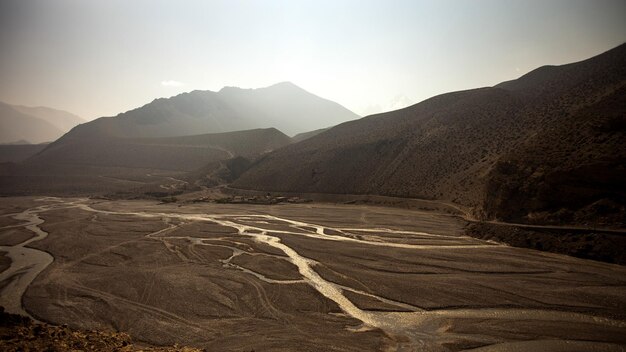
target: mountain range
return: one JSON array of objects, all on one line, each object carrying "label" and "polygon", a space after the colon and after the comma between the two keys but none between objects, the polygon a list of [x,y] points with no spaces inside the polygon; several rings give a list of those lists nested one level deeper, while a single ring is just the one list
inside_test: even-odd
[{"label": "mountain range", "polygon": [[255,163],[232,185],[238,188],[273,191],[328,193],[373,194],[449,201],[469,207],[476,218],[531,222],[581,222],[600,218],[607,222],[625,223],[626,146],[626,44],[595,57],[574,64],[541,67],[515,80],[489,87],[442,94],[401,110],[370,116],[341,124],[308,139],[266,155]]},{"label": "mountain range", "polygon": [[[359,117],[338,104],[318,97],[290,83],[286,82],[259,89],[224,88],[218,92],[196,91],[181,94],[168,99],[158,99],[144,106],[113,117],[104,117],[78,126],[27,161],[25,165],[54,165],[55,169],[65,164],[76,165],[128,167],[191,171],[219,158],[225,159],[236,156],[248,157],[266,153],[292,142],[281,130],[293,131],[335,124]],[[281,131],[275,129],[272,125],[279,126]]]},{"label": "mountain range", "polygon": [[139,108],[111,117],[103,117],[80,126],[67,135],[63,139],[85,139],[109,137],[124,138],[149,137],[171,137],[212,133],[218,133],[261,128],[276,128],[287,134],[294,134],[331,126],[360,117],[337,103],[316,96],[289,82],[283,82],[265,88],[253,89],[244,89],[232,87],[226,87],[217,92],[209,91],[194,91],[169,98],[159,98]]},{"label": "mountain range", "polygon": [[[53,189],[55,193],[62,193],[65,187],[76,188],[68,191],[80,193],[114,189],[119,190],[124,185],[155,181],[149,175],[160,174],[177,175],[181,173],[222,167],[221,161],[237,157],[242,158],[244,165],[264,154],[294,142],[291,138],[272,126],[295,133],[306,128],[317,129],[360,117],[340,105],[307,92],[291,83],[285,82],[258,89],[224,88],[218,92],[196,91],[185,93],[166,99],[157,99],[144,106],[113,117],[104,117],[78,126],[44,148],[38,149],[19,150],[19,155],[14,155],[17,149],[12,147],[6,154],[0,147],[0,161],[14,162],[0,166],[3,193],[21,193],[43,192]],[[302,133],[299,139],[308,137]]]},{"label": "mountain range", "polygon": [[[230,183],[232,188],[277,192],[379,195],[442,201],[459,205],[475,218],[533,223],[598,223],[620,226],[626,225],[626,168],[626,44],[589,59],[566,65],[541,67],[517,79],[493,86],[443,94],[403,109],[360,118],[340,105],[313,95],[288,82],[258,89],[224,88],[218,92],[195,91],[156,101],[114,117],[105,117],[80,125],[20,164],[1,164],[2,193],[21,193],[45,192],[55,185],[55,192],[63,192],[66,187],[83,192],[119,190],[130,184],[147,182],[155,172],[173,172],[190,181],[200,180],[203,185]],[[292,138],[283,133],[298,134]]]}]

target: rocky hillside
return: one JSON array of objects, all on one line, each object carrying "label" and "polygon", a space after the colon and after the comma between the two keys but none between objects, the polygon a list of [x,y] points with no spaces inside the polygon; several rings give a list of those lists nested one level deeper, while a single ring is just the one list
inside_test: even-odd
[{"label": "rocky hillside", "polygon": [[44,150],[20,163],[0,163],[0,195],[11,195],[45,194],[52,195],[84,195],[105,194],[130,191],[144,193],[146,187],[161,189],[188,172],[193,171],[194,179],[187,178],[192,184],[198,179],[213,179],[222,180],[225,176],[202,175],[198,173],[213,166],[221,167],[223,161],[239,157],[251,160],[271,151],[291,143],[291,139],[280,131],[270,128],[243,131],[180,137],[152,138],[95,138],[87,140],[64,138],[62,142],[53,143]]},{"label": "rocky hillside", "polygon": [[265,156],[235,182],[234,187],[273,191],[373,194],[446,200],[471,207],[476,216],[519,221],[546,221],[563,216],[574,222],[602,222],[617,225],[623,222],[625,198],[622,185],[626,183],[624,171],[626,137],[624,108],[626,80],[626,44],[582,62],[559,66],[544,66],[515,80],[492,87],[443,94],[404,109],[371,116],[339,125],[318,135]]},{"label": "rocky hillside", "polygon": [[155,347],[134,344],[130,336],[126,333],[90,330],[86,331],[71,329],[67,325],[59,326],[33,322],[30,318],[4,312],[4,308],[0,306],[0,350],[7,352],[38,351],[48,351],[53,352],[60,351],[102,351],[137,352],[141,351],[150,352],[200,352],[201,350],[195,348],[174,346],[168,347]]},{"label": "rocky hillside", "polygon": [[228,159],[238,156],[253,158],[291,143],[290,138],[281,132],[273,128],[232,132],[176,137],[152,138],[122,138],[112,137],[94,138],[86,140],[69,135],[61,141],[52,144],[43,151],[27,160],[24,165],[30,169],[39,168],[43,165],[51,165],[58,168],[64,165],[104,166],[109,167],[146,168],[168,170],[191,171],[215,161]]}]

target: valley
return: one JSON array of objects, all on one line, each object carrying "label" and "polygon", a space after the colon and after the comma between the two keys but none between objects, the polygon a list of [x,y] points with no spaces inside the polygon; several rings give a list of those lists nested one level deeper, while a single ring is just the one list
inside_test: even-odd
[{"label": "valley", "polygon": [[408,352],[626,352],[626,70],[626,1],[433,1],[199,1],[32,1],[0,0],[0,52],[0,352],[64,351],[143,352]]},{"label": "valley", "polygon": [[[233,351],[252,350],[350,351],[373,350],[390,351],[533,350],[556,351],[621,351],[626,341],[626,269],[620,266],[508,246],[464,236],[462,220],[445,213],[359,205],[340,205],[316,203],[265,205],[199,203],[162,204],[145,200],[101,200],[82,198],[16,197],[1,202],[0,231],[2,262],[0,303],[10,312],[26,313],[37,319],[78,328],[127,331],[134,339],[156,345],[182,344],[209,350]],[[34,252],[30,265],[17,260],[24,249]]]}]

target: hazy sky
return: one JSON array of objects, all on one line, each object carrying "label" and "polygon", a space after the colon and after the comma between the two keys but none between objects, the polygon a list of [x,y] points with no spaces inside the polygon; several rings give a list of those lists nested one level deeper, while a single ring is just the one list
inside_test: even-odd
[{"label": "hazy sky", "polygon": [[196,89],[218,91],[222,86],[261,87],[282,81],[290,81],[311,92],[340,103],[361,115],[401,107],[444,92],[490,85],[515,78],[541,65],[573,62],[598,54],[626,41],[626,0],[551,1],[543,0],[368,1],[364,0],[263,1],[47,0],[0,0],[0,100],[16,104],[48,106],[68,110],[89,119],[116,114],[147,103],[154,99]]}]

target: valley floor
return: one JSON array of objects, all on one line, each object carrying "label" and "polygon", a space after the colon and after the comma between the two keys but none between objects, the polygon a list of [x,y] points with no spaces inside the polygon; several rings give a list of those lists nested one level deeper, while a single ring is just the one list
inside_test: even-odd
[{"label": "valley floor", "polygon": [[9,312],[27,314],[39,320],[75,328],[111,330],[129,333],[134,339],[157,345],[181,344],[218,351],[394,351],[623,351],[626,347],[626,267],[503,245],[463,235],[463,222],[448,214],[366,206],[314,204],[244,205],[202,203],[182,205],[139,201],[99,201],[83,199],[22,197],[0,199],[0,302]]}]

